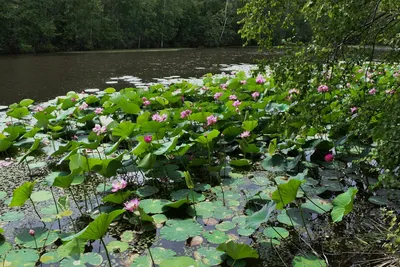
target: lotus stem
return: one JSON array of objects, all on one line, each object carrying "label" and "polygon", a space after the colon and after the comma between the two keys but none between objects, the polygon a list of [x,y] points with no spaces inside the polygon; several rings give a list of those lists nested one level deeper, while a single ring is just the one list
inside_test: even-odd
[{"label": "lotus stem", "polygon": [[147,249],[149,253],[152,263],[152,266],[155,267],[155,262],[150,249],[148,246]]},{"label": "lotus stem", "polygon": [[77,207],[81,215],[83,216],[83,213],[76,199],[75,198],[75,197],[70,187],[69,190],[69,191],[75,204]]},{"label": "lotus stem", "polygon": [[44,222],[43,222],[41,217],[37,210],[35,205],[32,199],[29,197],[30,200],[32,204],[34,210],[37,215],[42,222],[44,226],[45,229],[46,225]]},{"label": "lotus stem", "polygon": [[112,267],[111,261],[108,250],[102,238],[100,238],[100,240],[103,245],[104,246],[107,258],[108,259],[109,267]]},{"label": "lotus stem", "polygon": [[[57,204],[53,190],[53,188],[54,187],[50,186],[50,189],[52,196],[55,206],[57,214],[59,213],[58,205]],[[60,231],[61,229],[61,223],[59,218],[57,218],[59,229]]]}]

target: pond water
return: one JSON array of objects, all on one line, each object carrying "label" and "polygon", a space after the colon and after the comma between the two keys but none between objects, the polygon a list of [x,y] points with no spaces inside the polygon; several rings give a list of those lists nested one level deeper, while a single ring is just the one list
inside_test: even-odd
[{"label": "pond water", "polygon": [[[39,101],[47,100],[71,91],[80,91],[90,88],[98,88],[103,89],[111,86],[119,89],[128,86],[135,86],[150,82],[157,82],[156,78],[170,77],[181,78],[199,77],[209,72],[220,73],[225,66],[232,64],[244,64],[253,63],[255,59],[266,57],[254,48],[221,48],[217,49],[189,49],[155,50],[108,51],[77,53],[57,53],[33,55],[12,55],[0,57],[0,105],[6,105],[19,101],[24,98],[29,98]],[[116,78],[126,76],[122,81]]]}]

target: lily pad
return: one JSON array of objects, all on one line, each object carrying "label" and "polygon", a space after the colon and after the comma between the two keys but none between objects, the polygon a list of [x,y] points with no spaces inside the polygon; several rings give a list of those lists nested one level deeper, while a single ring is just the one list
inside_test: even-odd
[{"label": "lily pad", "polygon": [[23,213],[14,211],[9,212],[5,213],[0,217],[1,220],[10,222],[12,221],[16,221],[20,220],[25,217],[24,216]]},{"label": "lily pad", "polygon": [[254,229],[248,228],[239,228],[237,231],[239,235],[244,236],[251,236],[255,231]]},{"label": "lily pad", "polygon": [[8,242],[4,241],[6,240],[1,240],[0,243],[0,256],[4,255],[6,253],[12,249],[12,245]]},{"label": "lily pad", "polygon": [[193,237],[199,235],[202,231],[203,229],[200,224],[190,219],[186,219],[188,220],[168,220],[163,228],[161,228],[160,233],[161,237],[167,240],[174,241],[184,241],[190,237]]},{"label": "lily pad", "polygon": [[132,242],[134,237],[134,232],[130,230],[126,231],[124,231],[121,236],[121,241],[124,242]]},{"label": "lily pad", "polygon": [[164,261],[160,263],[159,267],[197,267],[197,262],[193,259],[189,257],[183,256],[181,257],[175,257],[165,260]]},{"label": "lily pad", "polygon": [[165,207],[165,204],[171,203],[167,200],[159,199],[153,200],[155,199],[146,199],[140,201],[140,205],[139,205],[146,213],[151,214],[162,213],[168,210],[168,207]]},{"label": "lily pad", "polygon": [[226,221],[216,225],[215,227],[217,230],[224,231],[228,231],[236,227],[236,224],[232,222],[228,221]]},{"label": "lily pad", "polygon": [[293,267],[325,267],[327,266],[325,262],[314,255],[310,254],[309,254],[302,256],[303,255],[298,255],[294,257],[293,262]]},{"label": "lily pad", "polygon": [[307,201],[300,206],[304,209],[307,209],[320,214],[326,213],[332,209],[332,204],[328,201],[323,199],[317,198],[310,198],[312,199],[307,199]]},{"label": "lily pad", "polygon": [[153,218],[155,223],[158,224],[164,223],[164,222],[168,220],[168,218],[163,214],[156,214],[152,216]]},{"label": "lily pad", "polygon": [[54,243],[59,237],[57,233],[56,232],[41,228],[33,228],[34,232],[35,230],[35,235],[31,236],[28,229],[17,235],[15,239],[16,244],[22,245],[23,246],[27,248],[33,248],[47,246]]},{"label": "lily pad", "polygon": [[107,244],[107,249],[110,251],[118,252],[122,252],[126,251],[129,247],[129,245],[128,243],[115,240]]},{"label": "lily pad", "polygon": [[159,192],[159,189],[153,186],[145,186],[138,189],[137,190],[137,195],[143,198],[153,195]]},{"label": "lily pad", "polygon": [[236,243],[234,241],[230,241],[225,243],[220,244],[217,248],[217,250],[226,252],[227,255],[232,258],[232,259],[237,260],[248,258],[257,258],[259,257],[257,251],[246,244],[242,244]]},{"label": "lily pad", "polygon": [[372,196],[367,200],[373,204],[383,206],[388,204],[389,203],[389,199],[388,201],[387,197],[377,196]]},{"label": "lily pad", "polygon": [[41,202],[46,201],[52,199],[52,195],[50,191],[40,190],[42,191],[33,192],[31,196],[31,199],[35,202]]},{"label": "lily pad", "polygon": [[[155,247],[157,248],[151,248],[150,250],[155,263],[160,264],[161,262],[171,258],[175,256],[177,254],[172,250],[159,247]],[[134,262],[129,266],[134,267],[151,267],[153,266],[151,258],[149,255],[144,255],[134,260]]]},{"label": "lily pad", "polygon": [[214,210],[214,212],[213,217],[217,219],[228,219],[233,217],[233,211],[231,209],[221,206],[223,207],[216,207]]},{"label": "lily pad", "polygon": [[[188,211],[189,215],[194,216],[195,216],[195,214],[199,217],[205,218],[209,218],[213,217],[213,212],[215,207],[212,202],[201,202],[195,204],[195,208],[194,210],[193,206],[188,207]],[[196,214],[195,212],[196,210]]]},{"label": "lily pad", "polygon": [[194,254],[195,259],[201,261],[208,266],[211,266],[218,265],[225,261],[226,257],[225,253],[220,251],[215,250],[215,248],[210,248],[202,247],[197,250]]},{"label": "lily pad", "polygon": [[36,263],[39,259],[39,255],[37,251],[33,249],[22,249],[18,250],[13,250],[8,253],[6,258],[4,262],[4,266],[17,266],[32,267],[36,266]]},{"label": "lily pad", "polygon": [[224,233],[224,232],[216,230],[217,231],[212,231],[206,232],[202,235],[207,239],[208,242],[215,244],[220,244],[229,240],[229,236]]},{"label": "lily pad", "polygon": [[[307,222],[311,217],[310,213],[296,209],[287,209],[287,211],[283,210],[282,213],[277,216],[277,220],[282,223],[291,226],[304,226],[304,222],[307,223]],[[304,221],[303,223],[303,219],[304,217]],[[301,214],[302,212],[303,216]]]},{"label": "lily pad", "polygon": [[264,229],[263,233],[266,237],[271,238],[279,239],[283,238],[287,238],[289,236],[289,232],[284,228],[278,227],[268,227]]},{"label": "lily pad", "polygon": [[72,257],[68,257],[61,261],[60,267],[69,267],[73,266],[84,267],[88,266],[86,264],[94,265],[95,266],[99,266],[103,261],[103,259],[101,255],[97,253],[89,252],[90,253],[81,254],[80,257],[76,256]]},{"label": "lily pad", "polygon": [[45,264],[50,264],[59,263],[63,258],[63,257],[59,255],[56,251],[52,251],[44,254],[40,257],[40,262],[44,263]]},{"label": "lily pad", "polygon": [[190,200],[191,201],[200,202],[205,200],[205,196],[203,194],[187,189],[181,189],[171,193],[171,198],[174,200],[180,200],[186,198]]}]

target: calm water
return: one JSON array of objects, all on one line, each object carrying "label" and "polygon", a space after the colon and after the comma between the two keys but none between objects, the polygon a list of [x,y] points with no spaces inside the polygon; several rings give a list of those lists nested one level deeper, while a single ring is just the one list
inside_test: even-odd
[{"label": "calm water", "polygon": [[69,91],[81,91],[88,88],[98,88],[103,89],[110,86],[120,88],[133,85],[128,83],[106,84],[112,77],[131,76],[139,77],[145,82],[155,82],[155,78],[159,78],[171,76],[179,76],[183,78],[199,77],[209,72],[220,73],[221,67],[228,64],[253,63],[255,59],[259,59],[261,55],[255,48],[222,48],[220,49],[193,49],[174,51],[149,51],[115,52],[64,53],[54,54],[26,55],[0,56],[0,104],[8,104],[16,102],[24,98],[31,98],[37,101],[47,100],[63,94]]}]

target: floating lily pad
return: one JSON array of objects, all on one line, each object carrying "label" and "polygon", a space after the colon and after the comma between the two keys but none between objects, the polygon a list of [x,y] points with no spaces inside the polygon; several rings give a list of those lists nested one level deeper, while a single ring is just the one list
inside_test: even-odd
[{"label": "floating lily pad", "polygon": [[230,241],[225,243],[220,244],[217,248],[217,250],[226,252],[227,256],[228,254],[232,259],[237,260],[248,258],[257,258],[259,257],[257,251],[246,244],[242,244],[236,243],[234,241]]},{"label": "floating lily pad", "polygon": [[271,238],[279,239],[283,238],[287,238],[289,236],[289,232],[284,228],[278,227],[268,227],[264,229],[263,233],[266,237]]},{"label": "floating lily pad", "polygon": [[151,214],[162,213],[168,210],[168,207],[165,207],[165,204],[171,203],[167,200],[159,199],[146,199],[140,201],[140,207],[147,213]]},{"label": "floating lily pad", "polygon": [[112,184],[110,183],[105,183],[107,184],[101,183],[96,187],[96,191],[100,193],[104,192],[108,192],[111,191],[112,187]]},{"label": "floating lily pad", "polygon": [[216,230],[214,231],[205,232],[203,235],[207,240],[209,242],[215,244],[220,244],[229,240],[229,236],[227,236],[224,232]]},{"label": "floating lily pad", "polygon": [[46,201],[52,199],[52,195],[50,191],[40,190],[42,191],[33,192],[31,196],[31,199],[35,202],[41,202]]},{"label": "floating lily pad", "polygon": [[303,256],[301,255],[295,256],[293,260],[293,267],[325,267],[327,266],[325,262],[314,255],[310,254],[308,254]]},{"label": "floating lily pad", "polygon": [[237,231],[239,235],[244,236],[251,236],[255,231],[254,229],[248,228],[239,228]]},{"label": "floating lily pad", "polygon": [[228,221],[226,221],[216,225],[215,227],[217,230],[224,231],[228,231],[236,227],[236,224],[232,222]]},{"label": "floating lily pad", "polygon": [[194,200],[196,202],[200,202],[205,200],[205,196],[202,194],[194,191],[192,192],[191,190],[187,189],[181,189],[171,193],[171,198],[174,200],[180,200],[186,198],[187,198],[192,201]]},{"label": "floating lily pad", "polygon": [[389,199],[388,201],[387,197],[377,196],[372,196],[367,200],[373,204],[383,206],[383,205],[387,205],[389,203]]},{"label": "floating lily pad", "polygon": [[101,255],[97,253],[89,252],[90,253],[81,254],[80,257],[74,256],[76,257],[68,257],[61,261],[60,267],[69,267],[73,266],[84,267],[88,266],[86,264],[94,265],[95,266],[99,266],[103,261],[103,259]]},{"label": "floating lily pad", "polygon": [[[171,258],[175,256],[177,254],[172,250],[159,247],[155,247],[157,248],[151,248],[150,250],[155,263],[160,264],[161,262]],[[151,267],[153,266],[151,258],[149,255],[144,255],[134,260],[134,262],[129,266],[134,267]]]},{"label": "floating lily pad", "polygon": [[129,247],[129,245],[128,243],[115,240],[107,244],[107,249],[110,251],[118,252],[122,252],[126,251]]},{"label": "floating lily pad", "polygon": [[28,228],[21,233],[16,236],[15,240],[16,244],[18,244],[23,246],[27,248],[36,248],[36,246],[40,247],[47,246],[55,242],[59,237],[57,233],[56,232],[41,228],[34,228],[35,234],[34,236],[30,236]]},{"label": "floating lily pad", "polygon": [[217,219],[228,219],[233,217],[233,211],[226,207],[216,207],[214,210],[213,217]]},{"label": "floating lily pad", "polygon": [[153,195],[159,192],[159,189],[153,186],[145,186],[138,189],[137,190],[137,195],[143,198]]},{"label": "floating lily pad", "polygon": [[304,209],[307,209],[313,211],[317,213],[322,214],[331,210],[332,208],[332,204],[328,201],[323,199],[317,198],[310,198],[312,199],[307,199],[307,201],[300,206]]},{"label": "floating lily pad", "polygon": [[208,266],[211,266],[218,265],[225,261],[226,257],[226,255],[224,252],[218,251],[214,248],[210,248],[202,247],[197,250],[194,254],[195,259],[201,261]]},{"label": "floating lily pad", "polygon": [[158,224],[164,223],[164,222],[168,220],[168,218],[163,214],[156,214],[152,216],[153,218],[155,223]]},{"label": "floating lily pad", "polygon": [[[287,213],[284,209],[282,213],[277,216],[277,220],[282,223],[291,226],[304,226],[304,222],[307,223],[311,216],[311,214],[305,211],[301,211],[298,209],[287,209]],[[301,214],[301,212],[303,214],[303,218]],[[303,219],[304,217],[304,221],[303,223]]]},{"label": "floating lily pad", "polygon": [[23,213],[14,211],[12,211],[10,212],[4,213],[0,218],[1,220],[10,222],[12,221],[16,221],[20,220],[24,217]]},{"label": "floating lily pad", "polygon": [[176,257],[165,260],[162,262],[161,263],[159,267],[195,267],[197,266],[197,262],[193,259],[189,257],[184,256],[182,257]]},{"label": "floating lily pad", "polygon": [[134,237],[134,232],[130,230],[126,231],[124,231],[121,236],[121,241],[124,242],[132,242]]},{"label": "floating lily pad", "polygon": [[32,267],[36,266],[36,262],[38,261],[39,257],[39,255],[37,251],[33,249],[21,249],[19,250],[13,250],[8,253],[6,258],[4,261],[4,266],[17,266]]},{"label": "floating lily pad", "polygon": [[[195,216],[195,214],[199,217],[205,218],[209,218],[213,217],[213,212],[215,207],[212,202],[201,202],[195,204],[195,208],[194,210],[193,206],[188,207],[188,211],[189,215],[194,216]],[[195,212],[196,210],[196,214]]]},{"label": "floating lily pad", "polygon": [[40,211],[45,215],[55,215],[57,214],[57,210],[55,205],[53,204],[54,205],[50,205],[41,209]]},{"label": "floating lily pad", "polygon": [[161,237],[167,240],[174,241],[185,241],[187,238],[192,237],[199,235],[202,231],[203,229],[200,224],[190,219],[186,219],[188,220],[168,220],[163,228],[161,228],[160,233]]},{"label": "floating lily pad", "polygon": [[12,245],[8,242],[4,241],[6,240],[1,240],[0,243],[0,257],[12,249]]},{"label": "floating lily pad", "polygon": [[211,186],[209,184],[199,183],[201,184],[197,184],[194,189],[196,191],[206,191],[211,189]]},{"label": "floating lily pad", "polygon": [[59,255],[56,251],[52,251],[44,254],[40,257],[40,262],[47,264],[58,263],[63,259],[63,257]]}]

